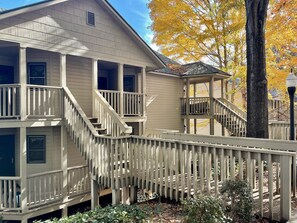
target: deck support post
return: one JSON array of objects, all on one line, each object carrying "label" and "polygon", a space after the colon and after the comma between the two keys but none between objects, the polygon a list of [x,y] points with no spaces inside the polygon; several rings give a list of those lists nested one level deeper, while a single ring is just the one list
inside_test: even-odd
[{"label": "deck support post", "polygon": [[190,134],[190,120],[189,116],[190,112],[190,99],[189,101],[190,93],[190,81],[188,77],[186,80],[186,133]]},{"label": "deck support post", "polygon": [[118,90],[120,93],[120,102],[119,113],[120,117],[124,117],[124,65],[119,63],[118,66]]},{"label": "deck support post", "polygon": [[[194,122],[194,134],[197,134],[197,120],[195,117]],[[194,101],[196,97],[196,82],[194,85]]]},{"label": "deck support post", "polygon": [[[67,170],[68,164],[67,160],[68,160],[67,141],[67,133],[66,128],[65,126],[61,126],[61,168],[63,172],[62,185],[62,192],[63,202],[64,204],[67,203],[68,199],[67,193],[68,179],[68,174]],[[68,216],[68,212],[67,205],[65,205],[62,210],[62,216],[64,217]]]},{"label": "deck support post", "polygon": [[210,135],[214,135],[214,99],[213,101],[214,95],[214,76],[212,76],[209,83],[209,89],[210,105]]},{"label": "deck support post", "polygon": [[91,117],[96,117],[95,104],[95,91],[98,90],[98,60],[96,59],[92,59],[92,112],[93,116]]},{"label": "deck support post", "polygon": [[280,193],[280,199],[281,197],[280,203],[280,207],[281,211],[280,215],[281,219],[281,222],[287,222],[291,217],[291,170],[292,158],[289,156],[281,156],[280,159],[280,166],[281,170],[280,177],[281,184]]},{"label": "deck support post", "polygon": [[130,193],[129,187],[124,187],[123,189],[122,187],[121,194],[122,195],[121,199],[122,197],[121,202],[123,204],[130,205],[130,196],[129,191]]},{"label": "deck support post", "polygon": [[119,204],[120,202],[121,193],[120,189],[112,189],[112,204],[113,206]]},{"label": "deck support post", "polygon": [[96,176],[92,175],[91,184],[91,209],[94,210],[99,204],[99,188],[100,188],[98,183],[97,180]]},{"label": "deck support post", "polygon": [[19,74],[20,92],[20,112],[21,120],[25,120],[27,116],[27,109],[26,105],[27,101],[27,66],[26,51],[26,47],[20,46],[19,51]]},{"label": "deck support post", "polygon": [[27,201],[27,138],[26,133],[27,135],[26,128],[27,127],[21,127],[19,131],[20,149],[20,155],[19,153],[20,159],[20,173],[21,183],[20,187],[21,193],[21,200],[20,204],[22,211],[22,213],[26,213],[28,210]]},{"label": "deck support post", "polygon": [[133,204],[137,202],[137,187],[133,186],[130,186],[130,204]]},{"label": "deck support post", "polygon": [[[142,107],[142,112],[143,117],[146,117],[146,91],[147,93],[146,84],[146,69],[147,68],[143,67],[141,69],[141,77],[142,83],[141,81],[142,86],[141,87],[143,96]],[[142,128],[142,135],[144,135],[146,130],[146,119],[143,123]]]},{"label": "deck support post", "polygon": [[67,84],[65,83],[67,82],[66,75],[66,54],[60,54],[60,86],[62,87],[66,87]]}]

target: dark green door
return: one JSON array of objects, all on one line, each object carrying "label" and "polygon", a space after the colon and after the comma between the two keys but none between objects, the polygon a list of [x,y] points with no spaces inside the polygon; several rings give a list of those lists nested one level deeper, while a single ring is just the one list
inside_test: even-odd
[{"label": "dark green door", "polygon": [[14,135],[1,135],[0,138],[0,176],[15,176],[15,139]]}]

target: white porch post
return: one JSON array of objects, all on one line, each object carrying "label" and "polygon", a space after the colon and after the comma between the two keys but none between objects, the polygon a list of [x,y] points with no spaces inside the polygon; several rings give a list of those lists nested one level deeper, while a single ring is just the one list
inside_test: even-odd
[{"label": "white porch post", "polygon": [[61,87],[65,87],[67,86],[66,71],[66,55],[64,54],[60,54],[60,85]]},{"label": "white porch post", "polygon": [[99,189],[99,185],[97,181],[96,176],[92,175],[91,184],[91,209],[94,210],[99,204],[99,194],[98,194],[100,187]]},{"label": "white porch post", "polygon": [[27,101],[27,70],[26,51],[26,47],[20,46],[19,51],[19,74],[20,92],[20,112],[21,120],[25,120],[27,115],[27,109],[26,105]]},{"label": "white porch post", "polygon": [[92,108],[93,116],[94,118],[96,113],[95,108],[95,101],[94,99],[95,95],[95,91],[99,90],[98,89],[98,60],[96,59],[92,59],[92,97],[93,95],[92,100]]},{"label": "white porch post", "polygon": [[190,110],[190,105],[189,101],[190,95],[190,81],[188,77],[186,80],[186,125],[188,135],[190,132],[190,120],[189,116]]},{"label": "white porch post", "polygon": [[21,200],[20,204],[22,209],[22,213],[26,213],[28,211],[27,200],[27,142],[26,131],[26,127],[21,127],[20,130],[19,138],[20,142],[20,155],[19,153],[20,159],[20,169],[21,187],[20,185],[21,193]]},{"label": "white porch post", "polygon": [[[197,120],[195,117],[194,122],[194,134],[197,134]],[[196,98],[196,83],[194,83],[194,98]]]},{"label": "white porch post", "polygon": [[123,117],[124,115],[124,93],[123,95],[124,87],[124,65],[119,63],[118,66],[118,91],[120,91],[120,104],[119,102],[120,106],[119,113],[120,117]]},{"label": "white porch post", "polygon": [[210,105],[210,135],[214,135],[214,99],[213,101],[214,95],[214,76],[212,76],[209,83],[209,89]]},{"label": "white porch post", "polygon": [[[146,85],[146,69],[147,68],[143,67],[141,69],[141,87],[143,96],[142,107],[142,114],[143,112],[142,116],[146,118],[146,94],[147,90]],[[146,130],[146,119],[143,121],[141,134],[144,135]]]},{"label": "white porch post", "polygon": [[[65,204],[68,200],[67,192],[68,180],[68,169],[67,171],[68,165],[68,160],[67,141],[67,135],[66,128],[65,126],[61,126],[61,168],[63,172],[62,185],[62,191],[63,203]],[[68,214],[67,206],[65,206],[62,211],[62,216],[67,216]]]},{"label": "white porch post", "polygon": [[223,78],[221,81],[221,98],[224,98],[224,83],[225,83]]}]

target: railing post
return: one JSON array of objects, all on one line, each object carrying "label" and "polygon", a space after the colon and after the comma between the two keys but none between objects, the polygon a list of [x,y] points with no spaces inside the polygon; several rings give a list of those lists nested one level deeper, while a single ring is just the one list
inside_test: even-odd
[{"label": "railing post", "polygon": [[124,89],[124,68],[123,64],[118,64],[118,91],[120,91],[120,104],[119,113],[120,117],[123,117],[124,115],[124,97],[123,93]]},{"label": "railing post", "polygon": [[91,180],[91,209],[94,210],[99,204],[99,193],[98,195],[99,189],[99,185],[98,183],[95,175],[92,175]]},{"label": "railing post", "polygon": [[213,101],[214,95],[214,76],[212,76],[210,81],[209,84],[209,89],[210,105],[210,135],[214,135],[214,99]]},{"label": "railing post", "polygon": [[291,171],[292,157],[290,156],[281,156],[280,159],[280,163],[281,171],[280,175],[281,181],[280,196],[281,222],[287,222],[291,217]]},{"label": "railing post", "polygon": [[98,89],[98,60],[96,59],[92,59],[92,107],[93,117],[96,117],[95,104],[95,91],[99,90]]},{"label": "railing post", "polygon": [[[68,157],[67,146],[67,133],[66,128],[65,126],[61,126],[61,168],[63,172],[62,183],[62,193],[63,203],[66,203],[68,200],[68,195],[67,197],[68,190],[67,192],[68,180],[68,176],[67,167],[68,165],[67,161]],[[64,207],[62,211],[62,216],[67,216],[68,214],[67,207]]]},{"label": "railing post", "polygon": [[20,112],[21,120],[25,120],[27,116],[27,70],[26,51],[26,47],[20,46],[19,51],[19,74],[20,92]]},{"label": "railing post", "polygon": [[188,135],[190,132],[190,121],[189,117],[190,109],[190,98],[189,100],[190,94],[190,85],[189,78],[187,78],[186,83],[186,125]]},{"label": "railing post", "polygon": [[20,155],[19,153],[20,159],[20,170],[21,186],[20,191],[21,189],[21,200],[20,204],[21,204],[22,213],[26,213],[28,211],[27,200],[27,156],[27,142],[26,131],[26,127],[21,127],[19,131],[20,149]]}]

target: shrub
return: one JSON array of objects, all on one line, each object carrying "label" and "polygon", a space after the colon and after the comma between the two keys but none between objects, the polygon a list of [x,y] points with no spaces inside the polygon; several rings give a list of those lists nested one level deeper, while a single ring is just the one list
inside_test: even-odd
[{"label": "shrub", "polygon": [[141,209],[134,205],[118,205],[113,207],[109,206],[104,208],[99,207],[94,210],[84,213],[77,213],[77,214],[59,219],[48,220],[43,222],[44,221],[35,221],[35,223],[71,223],[75,222],[80,223],[98,223],[102,222],[107,223],[139,223],[144,221],[149,216],[150,210]]},{"label": "shrub", "polygon": [[192,198],[188,200],[182,201],[183,206],[183,210],[185,214],[185,222],[188,223],[204,222],[205,223],[219,223],[224,222],[224,216],[220,201],[216,198],[208,196],[201,195],[198,195],[196,199]]},{"label": "shrub", "polygon": [[225,202],[227,204],[224,212],[229,222],[239,222],[241,223],[252,222],[253,218],[253,203],[252,190],[250,186],[246,181],[238,180],[228,180],[223,183],[220,191],[223,196],[222,197],[222,198]]}]

